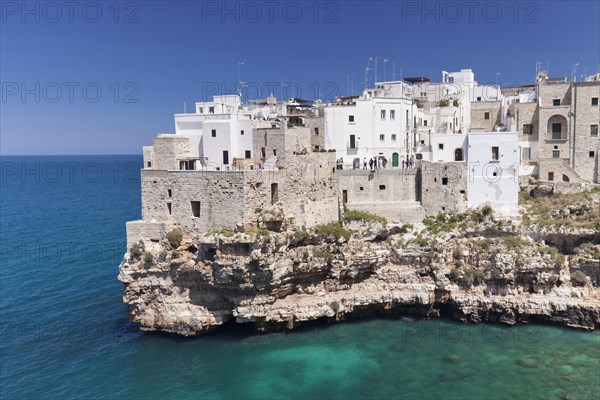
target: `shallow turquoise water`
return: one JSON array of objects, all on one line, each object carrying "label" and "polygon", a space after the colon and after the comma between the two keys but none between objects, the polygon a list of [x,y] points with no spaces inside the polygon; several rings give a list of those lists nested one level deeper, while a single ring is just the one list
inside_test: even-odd
[{"label": "shallow turquoise water", "polygon": [[[139,175],[132,172],[141,166],[141,157],[19,158],[2,157],[0,233],[1,244],[0,295],[1,338],[0,347],[0,398],[134,398],[233,399],[310,398],[503,399],[560,398],[593,399],[600,393],[600,334],[543,326],[465,325],[445,320],[415,321],[400,319],[373,319],[334,325],[316,324],[295,333],[254,336],[245,327],[228,327],[207,336],[191,339],[141,333],[127,321],[127,308],[121,303],[122,287],[115,277],[124,248],[125,221],[139,218]],[[62,166],[61,180],[52,175],[54,163]],[[64,163],[74,163],[72,180]]]}]

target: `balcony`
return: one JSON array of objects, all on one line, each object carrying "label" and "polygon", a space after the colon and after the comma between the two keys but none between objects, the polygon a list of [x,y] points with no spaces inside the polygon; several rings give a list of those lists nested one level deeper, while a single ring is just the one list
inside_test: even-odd
[{"label": "balcony", "polygon": [[353,142],[352,141],[348,141],[346,147],[347,150],[358,150],[359,146],[359,141],[357,140]]}]

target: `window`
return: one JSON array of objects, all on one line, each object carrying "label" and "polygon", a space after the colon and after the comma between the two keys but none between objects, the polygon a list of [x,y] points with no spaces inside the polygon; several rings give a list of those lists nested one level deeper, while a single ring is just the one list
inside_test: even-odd
[{"label": "window", "polygon": [[530,160],[531,158],[531,148],[527,147],[521,149],[521,159],[524,160]]},{"label": "window", "polygon": [[591,105],[594,106],[598,106],[599,102],[598,103],[599,98],[597,97],[595,97],[591,99]]},{"label": "window", "polygon": [[276,150],[277,149],[273,149],[273,156],[276,156],[277,155]]},{"label": "window", "polygon": [[386,140],[385,139],[385,135],[384,134],[380,134],[379,136],[379,140],[382,141]]},{"label": "window", "polygon": [[172,191],[171,189],[167,189],[167,197],[170,198],[172,197]]},{"label": "window", "polygon": [[251,158],[251,152],[250,150],[246,150],[245,153],[245,158]]},{"label": "window", "polygon": [[210,107],[209,108],[209,113],[214,114],[215,110],[214,106]]},{"label": "window", "polygon": [[532,124],[523,124],[523,135],[532,135],[532,128],[533,128]]},{"label": "window", "polygon": [[423,120],[423,126],[427,126],[427,120]]},{"label": "window", "polygon": [[382,120],[386,119],[386,110],[381,110],[381,118]]},{"label": "window", "polygon": [[204,111],[203,107],[201,107],[200,106],[199,111],[200,114],[204,113]]},{"label": "window", "polygon": [[314,128],[314,133],[315,135],[319,135],[319,128],[317,127]]},{"label": "window", "polygon": [[443,177],[442,180],[442,185],[448,185],[448,179],[447,177]]},{"label": "window", "polygon": [[392,134],[391,136],[391,140],[395,142],[396,140],[396,134]]},{"label": "window", "polygon": [[495,146],[493,147],[492,148],[492,160],[499,160],[499,147]]},{"label": "window", "polygon": [[560,151],[558,150],[553,150],[552,153],[552,158],[560,158]]},{"label": "window", "polygon": [[395,119],[395,110],[390,110],[390,119],[393,120]]},{"label": "window", "polygon": [[561,139],[562,124],[560,123],[552,123],[552,139]]},{"label": "window", "polygon": [[477,100],[478,102],[481,101],[482,98],[481,97],[477,97]]},{"label": "window", "polygon": [[266,151],[265,147],[261,147],[261,157],[264,157],[262,158],[266,157]]},{"label": "window", "polygon": [[590,158],[594,158],[595,156],[595,151],[589,151],[589,156]]},{"label": "window", "polygon": [[350,135],[350,139],[349,146],[350,149],[355,149],[356,147],[356,139],[355,135]]},{"label": "window", "polygon": [[273,205],[278,202],[278,184],[276,183],[272,183],[271,186],[271,205]]},{"label": "window", "polygon": [[484,117],[485,120],[489,120],[490,118],[490,114],[489,112],[485,112]]},{"label": "window", "polygon": [[152,164],[149,160],[147,163],[147,168],[151,168]]},{"label": "window", "polygon": [[438,145],[438,149],[441,150],[445,149],[444,148],[444,144],[443,143],[439,143]]},{"label": "window", "polygon": [[364,189],[364,187],[360,186],[359,189],[361,191],[365,190]]},{"label": "window", "polygon": [[216,129],[212,129],[211,131],[211,135],[212,137],[216,137]]},{"label": "window", "polygon": [[421,140],[420,143],[421,144],[425,144],[425,140]]},{"label": "window", "polygon": [[196,217],[200,217],[200,202],[198,201],[191,201],[192,216],[198,218]]},{"label": "window", "polygon": [[384,185],[379,185],[379,189],[381,190],[385,190],[386,188],[386,186]]},{"label": "window", "polygon": [[229,164],[229,160],[228,151],[223,151],[223,163],[224,165],[228,165]]},{"label": "window", "polygon": [[554,181],[554,172],[548,172],[548,181]]},{"label": "window", "polygon": [[244,135],[244,130],[241,130],[240,133],[242,135]]},{"label": "window", "polygon": [[593,137],[597,137],[598,135],[598,126],[597,124],[595,125],[591,125],[590,128],[590,135]]},{"label": "window", "polygon": [[553,99],[553,106],[560,106],[560,99]]},{"label": "window", "polygon": [[168,214],[171,215],[172,215],[172,204],[170,202],[165,204],[167,204],[167,206]]},{"label": "window", "polygon": [[349,122],[355,122],[354,115],[349,115]]}]

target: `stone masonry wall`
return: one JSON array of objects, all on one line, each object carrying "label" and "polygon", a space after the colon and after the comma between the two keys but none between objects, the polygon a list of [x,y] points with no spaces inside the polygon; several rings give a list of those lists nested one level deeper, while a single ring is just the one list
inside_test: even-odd
[{"label": "stone masonry wall", "polygon": [[466,162],[440,162],[432,163],[424,160],[421,164],[421,202],[425,210],[426,216],[434,216],[439,213],[460,212],[464,212],[467,208],[467,199],[468,169]]}]

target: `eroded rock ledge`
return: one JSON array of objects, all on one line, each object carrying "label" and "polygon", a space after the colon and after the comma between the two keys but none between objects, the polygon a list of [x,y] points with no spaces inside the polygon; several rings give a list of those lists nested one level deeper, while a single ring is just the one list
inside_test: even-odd
[{"label": "eroded rock ledge", "polygon": [[[137,254],[126,254],[120,266],[119,278],[124,284],[124,302],[129,305],[131,319],[140,323],[143,330],[167,332],[190,336],[213,329],[232,319],[240,323],[252,323],[258,331],[291,329],[306,321],[321,319],[340,321],[347,318],[380,313],[429,317],[449,316],[464,322],[490,321],[511,324],[533,322],[542,322],[592,330],[600,326],[600,237],[597,229],[588,227],[554,228],[501,220],[475,213],[466,213],[460,217],[439,216],[422,226],[384,226],[379,222],[353,222],[321,231],[287,230],[279,233],[262,230],[240,233],[222,231],[196,237],[185,237],[175,250],[166,239],[158,243],[143,242]],[[577,238],[567,254],[561,253],[564,243],[554,243],[559,232],[562,239]]]}]

